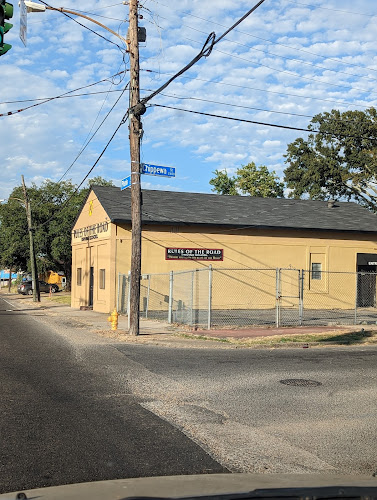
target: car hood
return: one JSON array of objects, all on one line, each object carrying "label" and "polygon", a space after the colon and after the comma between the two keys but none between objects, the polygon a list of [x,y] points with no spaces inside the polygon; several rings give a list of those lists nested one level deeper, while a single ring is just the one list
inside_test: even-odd
[{"label": "car hood", "polygon": [[[377,478],[368,476],[356,476],[288,474],[208,474],[203,475],[155,477],[113,480],[42,488],[31,490],[24,490],[25,498],[64,500],[113,500],[143,498],[162,498],[166,499],[191,498],[201,498],[215,496],[216,500],[222,497],[227,500],[234,498],[277,498],[281,497],[314,498],[377,498]],[[0,500],[5,499],[16,498],[19,492],[0,494]]]}]

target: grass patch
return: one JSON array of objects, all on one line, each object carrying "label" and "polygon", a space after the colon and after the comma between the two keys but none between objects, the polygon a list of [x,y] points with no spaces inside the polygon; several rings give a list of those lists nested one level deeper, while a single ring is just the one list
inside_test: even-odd
[{"label": "grass patch", "polygon": [[220,342],[225,343],[231,343],[231,339],[227,338],[221,338],[211,337],[199,335],[192,334],[192,335],[180,333],[178,333],[174,335],[176,336],[190,339],[201,340],[207,340]]},{"label": "grass patch", "polygon": [[70,293],[66,294],[62,295],[64,294],[56,293],[58,294],[52,294],[51,297],[47,297],[49,296],[45,297],[52,302],[59,304],[67,305],[71,305],[71,295]]},{"label": "grass patch", "polygon": [[[377,342],[377,332],[373,331],[366,331],[363,329],[359,331],[344,332],[337,334],[332,333],[318,334],[302,334],[287,336],[282,336],[275,340],[276,343],[296,343],[294,342],[307,343],[313,342],[320,343],[328,343],[342,345],[350,345],[364,343],[372,343]],[[269,340],[274,341],[270,336]]]},{"label": "grass patch", "polygon": [[277,335],[265,337],[251,338],[244,338],[242,339],[229,337],[225,338],[219,338],[215,337],[191,334],[176,334],[179,336],[185,338],[213,341],[248,346],[267,345],[297,344],[334,345],[346,345],[369,344],[377,343],[377,330],[371,330],[367,331],[362,329],[358,331],[349,331],[336,333],[332,332],[326,333],[316,333],[285,335]]}]

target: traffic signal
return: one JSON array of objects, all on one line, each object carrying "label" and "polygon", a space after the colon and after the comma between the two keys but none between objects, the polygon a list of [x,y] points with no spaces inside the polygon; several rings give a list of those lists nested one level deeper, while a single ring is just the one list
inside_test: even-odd
[{"label": "traffic signal", "polygon": [[13,24],[4,21],[13,18],[13,4],[9,3],[4,0],[0,0],[0,56],[4,54],[11,49],[11,45],[4,43],[4,34],[8,32],[13,26]]}]

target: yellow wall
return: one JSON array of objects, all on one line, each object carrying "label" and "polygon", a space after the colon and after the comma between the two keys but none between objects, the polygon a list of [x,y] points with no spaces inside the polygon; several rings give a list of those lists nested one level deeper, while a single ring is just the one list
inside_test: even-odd
[{"label": "yellow wall", "polygon": [[[377,238],[373,235],[328,232],[261,229],[226,229],[222,228],[157,225],[143,226],[142,241],[142,274],[167,273],[180,270],[205,269],[210,265],[218,272],[214,273],[212,304],[214,308],[270,308],[276,305],[276,268],[287,268],[281,272],[281,281],[282,306],[297,307],[298,273],[292,269],[310,270],[312,263],[322,263],[322,280],[305,279],[305,298],[313,308],[348,308],[354,306],[356,281],[354,274],[356,270],[357,253],[377,253]],[[72,307],[88,306],[89,302],[89,283],[90,267],[94,268],[93,310],[108,312],[115,307],[119,273],[127,274],[131,266],[131,225],[116,226],[112,223],[92,191],[75,225],[72,238]],[[224,261],[178,260],[165,260],[166,247],[223,249]],[[170,292],[167,276],[154,277],[154,304],[148,304],[153,308],[167,309],[166,295]],[[185,295],[189,283],[183,274],[175,283],[175,290],[180,289]],[[105,270],[105,289],[99,289],[99,277],[101,268]],[[77,286],[77,268],[82,268],[82,284]],[[108,222],[107,231],[99,231],[96,226]],[[225,271],[226,268],[239,268],[238,271]],[[194,294],[200,293],[196,281]],[[338,270],[341,274],[326,274]],[[197,273],[200,280],[204,273]],[[246,267],[256,271],[244,271]],[[81,228],[87,232],[77,233]],[[141,307],[144,300],[142,290]]]},{"label": "yellow wall", "polygon": [[[206,267],[211,264],[215,267],[232,268],[236,267],[273,268],[277,267],[303,269],[310,269],[311,255],[321,259],[325,270],[356,272],[356,253],[377,253],[377,237],[372,235],[324,232],[271,230],[263,229],[228,230],[208,228],[193,229],[185,226],[179,228],[177,232],[172,232],[170,226],[148,226],[143,228],[142,243],[142,273],[168,272],[172,270],[179,270]],[[222,248],[224,252],[224,261],[217,261],[165,260],[165,247],[198,248]],[[130,265],[130,253],[131,231],[129,226],[117,227],[117,264],[119,272],[128,272]]]},{"label": "yellow wall", "polygon": [[[93,309],[100,312],[108,312],[115,307],[115,295],[116,291],[115,278],[115,228],[93,192],[91,192],[72,231],[72,298],[71,303],[72,307],[89,306],[90,267],[93,267],[94,284],[93,289]],[[100,289],[99,284],[101,270],[104,270],[105,280],[105,289]],[[81,286],[77,282],[77,269],[81,269]]]},{"label": "yellow wall", "polygon": [[[276,268],[288,268],[281,272],[281,283],[282,305],[286,307],[297,307],[298,273],[289,268],[310,270],[312,262],[322,263],[322,280],[312,280],[309,275],[305,281],[305,296],[308,302],[314,308],[354,308],[356,283],[354,274],[345,274],[356,272],[357,253],[377,253],[377,239],[373,235],[326,232],[257,229],[229,230],[206,228],[196,229],[188,227],[154,226],[143,227],[142,252],[142,274],[155,273],[167,273],[171,271],[206,268],[210,265],[219,272],[214,273],[212,304],[214,308],[274,308],[276,303]],[[224,253],[224,261],[176,260],[165,260],[165,247],[192,248],[222,248]],[[131,233],[129,226],[117,227],[117,272],[128,273],[130,266],[130,255]],[[155,302],[155,307],[167,308],[163,295],[168,293],[168,280],[161,277],[159,281],[160,300]],[[260,269],[253,271],[220,271],[225,268],[246,268]],[[191,286],[190,276],[184,284],[184,276],[179,278],[184,295],[184,287]],[[329,271],[340,271],[340,274],[326,273]]]}]

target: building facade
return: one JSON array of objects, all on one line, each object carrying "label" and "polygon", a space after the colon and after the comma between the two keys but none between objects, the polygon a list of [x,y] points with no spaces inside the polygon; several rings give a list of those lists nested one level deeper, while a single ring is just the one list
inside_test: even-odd
[{"label": "building facade", "polygon": [[[276,268],[306,270],[311,275],[308,293],[325,295],[326,307],[341,307],[331,290],[340,287],[345,289],[342,300],[347,308],[355,299],[355,271],[377,272],[377,216],[354,203],[330,203],[319,201],[257,198],[194,193],[184,193],[144,190],[142,204],[142,274],[167,273],[171,271],[206,268],[211,264],[215,269],[244,268],[266,270]],[[72,229],[72,307],[86,306],[107,313],[117,306],[118,273],[126,274],[130,271],[131,247],[130,191],[112,187],[93,186]],[[251,294],[251,284],[244,280],[237,280],[227,286],[226,295],[213,297],[214,306],[222,304],[233,293],[229,287],[234,287],[239,295]],[[268,306],[275,296],[274,284],[259,286],[252,285],[252,294],[261,294],[260,304]],[[375,296],[376,283],[366,284],[368,297]],[[336,272],[349,273],[349,278],[343,276],[341,285],[336,282]],[[371,307],[375,305],[375,299],[369,299]]]}]

